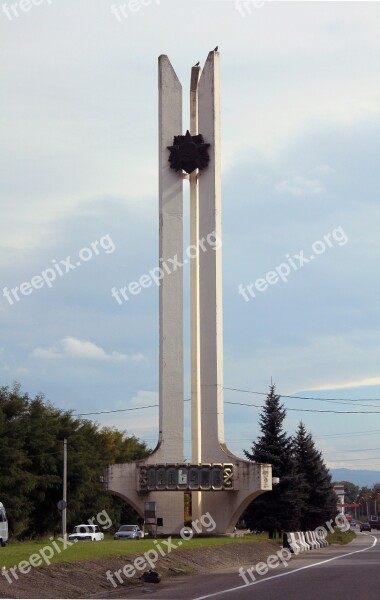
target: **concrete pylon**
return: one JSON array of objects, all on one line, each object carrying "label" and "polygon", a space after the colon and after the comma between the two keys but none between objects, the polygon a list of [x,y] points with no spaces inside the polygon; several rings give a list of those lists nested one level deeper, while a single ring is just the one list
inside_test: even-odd
[{"label": "concrete pylon", "polygon": [[191,301],[198,300],[199,312],[199,355],[191,371],[199,368],[199,377],[191,379],[199,384],[197,391],[197,402],[202,408],[197,414],[198,424],[193,426],[193,431],[201,431],[200,450],[200,463],[232,463],[234,472],[235,491],[224,491],[217,493],[213,491],[201,491],[197,498],[195,516],[199,517],[207,512],[212,515],[217,525],[216,533],[231,531],[244,510],[255,497],[272,488],[271,465],[258,465],[235,456],[226,446],[224,435],[223,335],[222,286],[222,232],[221,209],[221,122],[220,99],[220,54],[216,51],[211,51],[208,56],[200,77],[195,95],[198,115],[198,123],[199,131],[210,145],[208,167],[199,173],[198,204],[199,208],[198,231],[198,242],[213,233],[215,238],[215,247],[211,250],[199,253],[197,296],[192,290]]},{"label": "concrete pylon", "polygon": [[[257,464],[241,459],[229,451],[224,440],[222,282],[221,177],[219,52],[213,51],[208,54],[204,68],[192,67],[190,90],[190,136],[202,135],[205,143],[209,145],[209,162],[184,177],[181,165],[174,170],[170,168],[168,147],[179,149],[180,140],[172,141],[182,135],[182,92],[181,85],[167,56],[159,57],[159,168],[160,294],[160,353],[159,436],[157,448],[144,460],[124,465],[110,465],[105,476],[108,490],[121,496],[142,515],[145,501],[156,501],[159,516],[163,518],[162,534],[179,533],[184,524],[184,491],[192,491],[192,521],[209,512],[216,524],[215,534],[230,532],[243,511],[255,497],[272,488],[271,465]],[[192,465],[183,464],[183,277],[181,268],[168,272],[165,268],[176,256],[178,264],[183,264],[183,178],[190,180],[190,244],[199,250],[190,260]],[[181,159],[185,162],[197,155],[196,144],[186,135]],[[202,241],[211,237],[215,243],[200,250]]]},{"label": "concrete pylon", "polygon": [[109,465],[106,475],[106,485],[107,489],[125,499],[142,517],[144,512],[144,501],[157,502],[157,516],[162,518],[163,525],[160,529],[160,533],[178,533],[184,525],[184,501],[183,492],[176,493],[163,491],[149,493],[149,497],[141,495],[138,491],[139,469],[151,464],[183,463],[184,400],[183,395],[183,270],[179,268],[169,273],[164,269],[171,266],[171,262],[176,256],[179,263],[183,263],[183,181],[169,166],[167,146],[173,143],[173,137],[182,131],[182,87],[167,56],[161,55],[158,60],[159,118],[159,267],[161,279],[159,290],[159,434],[158,443],[152,454],[145,460],[130,464]]},{"label": "concrete pylon", "polygon": [[179,264],[183,262],[183,182],[171,168],[168,162],[168,146],[173,142],[173,138],[182,128],[182,87],[167,56],[161,55],[159,59],[159,266],[162,270],[162,278],[159,291],[159,446],[157,450],[159,460],[166,458],[164,462],[174,462],[183,459],[183,430],[184,426],[183,393],[183,269],[179,268],[169,274],[164,269],[171,266],[170,261],[177,256]]},{"label": "concrete pylon", "polygon": [[[190,331],[191,353],[191,429],[192,451],[192,464],[200,464],[202,460],[201,433],[201,392],[200,387],[201,383],[200,376],[200,316],[199,293],[199,252],[190,262]],[[199,181],[198,172],[194,171],[189,177],[190,185],[190,245],[199,249]],[[198,98],[198,86],[201,70],[200,66],[194,66],[191,71],[190,94],[190,135],[198,135],[199,131],[198,119],[199,115]],[[192,518],[200,518],[202,513],[201,502],[201,492],[192,492]]]},{"label": "concrete pylon", "polygon": [[222,458],[221,446],[224,442],[223,362],[222,269],[221,190],[220,102],[219,63],[219,53],[214,51],[209,53],[199,83],[198,97],[199,105],[199,128],[203,136],[210,144],[210,162],[199,178],[199,239],[206,238],[210,233],[214,234],[216,243],[213,249],[200,253],[199,268],[199,299],[200,311],[201,403],[202,407],[201,414],[202,462],[216,462]]}]

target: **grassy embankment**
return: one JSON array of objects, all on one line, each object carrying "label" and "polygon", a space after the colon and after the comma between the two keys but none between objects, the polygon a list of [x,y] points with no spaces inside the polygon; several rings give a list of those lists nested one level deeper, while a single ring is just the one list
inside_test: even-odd
[{"label": "grassy embankment", "polygon": [[[79,542],[67,548],[60,553],[54,551],[54,556],[50,559],[51,563],[68,562],[83,560],[93,560],[106,557],[125,557],[131,555],[140,555],[149,550],[155,548],[152,537],[141,540],[117,541],[109,538],[99,542]],[[0,548],[0,567],[8,568],[18,564],[22,561],[29,561],[31,556],[38,554],[46,546],[53,548],[52,541],[47,538],[25,542],[9,542],[5,548]],[[188,549],[227,544],[260,542],[268,539],[267,533],[249,535],[242,537],[226,537],[194,538],[190,540],[172,539],[174,546],[178,546],[178,542],[183,541],[178,550],[182,548]],[[164,539],[157,539],[164,551],[168,549]],[[58,547],[62,550],[63,544],[57,540]]]},{"label": "grassy embankment", "polygon": [[326,537],[326,540],[331,544],[337,544],[342,545],[347,544],[353,540],[354,538],[355,540],[356,535],[354,531],[350,530],[343,532],[344,531],[335,530],[334,533],[328,533]]}]

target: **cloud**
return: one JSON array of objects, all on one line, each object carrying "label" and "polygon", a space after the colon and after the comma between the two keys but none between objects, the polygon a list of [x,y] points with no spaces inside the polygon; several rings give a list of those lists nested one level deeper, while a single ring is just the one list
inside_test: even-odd
[{"label": "cloud", "polygon": [[30,370],[26,368],[21,367],[19,368],[14,368],[8,365],[5,365],[0,368],[7,373],[11,373],[13,377],[14,376],[21,375],[26,375],[30,374]]},{"label": "cloud", "polygon": [[326,191],[322,184],[316,179],[312,180],[298,175],[294,175],[288,180],[284,180],[276,184],[275,187],[276,190],[281,193],[288,193],[295,196],[303,196],[308,194],[312,194],[314,195],[323,193]]},{"label": "cloud", "polygon": [[342,389],[358,388],[362,387],[371,386],[380,386],[380,376],[376,376],[378,377],[367,378],[355,380],[354,381],[325,385],[319,387],[311,388],[311,391],[316,391]]},{"label": "cloud", "polygon": [[158,392],[143,390],[139,390],[135,396],[130,400],[130,404],[134,406],[158,404],[159,400],[159,396]]},{"label": "cloud", "polygon": [[[229,386],[232,381],[231,387],[240,387],[265,393],[272,374],[281,394],[296,394],[320,390],[348,389],[380,384],[378,361],[380,349],[379,339],[380,329],[370,331],[359,329],[346,334],[323,334],[309,335],[305,339],[282,342],[276,347],[262,343],[249,351],[246,346],[242,346],[241,352],[229,357],[226,361],[225,382]],[[256,374],[253,386],[250,368],[255,365]],[[238,386],[233,382],[240,381]]]},{"label": "cloud", "polygon": [[327,164],[320,164],[322,165],[317,165],[315,168],[315,172],[319,174],[325,175],[329,175],[334,173],[335,172],[334,169]]},{"label": "cloud", "polygon": [[137,354],[127,355],[114,351],[109,354],[102,348],[92,342],[83,340],[68,336],[60,340],[59,345],[48,348],[44,348],[38,347],[33,350],[32,355],[33,358],[47,359],[66,358],[64,357],[72,358],[110,361],[129,361],[138,362],[144,359],[142,354]]},{"label": "cloud", "polygon": [[94,419],[105,427],[113,427],[119,430],[126,431],[128,435],[134,435],[142,441],[145,441],[149,447],[153,449],[157,445],[159,433],[158,420],[158,408],[141,411],[138,411],[138,414],[132,412],[122,413],[115,415],[103,415],[88,417]]}]

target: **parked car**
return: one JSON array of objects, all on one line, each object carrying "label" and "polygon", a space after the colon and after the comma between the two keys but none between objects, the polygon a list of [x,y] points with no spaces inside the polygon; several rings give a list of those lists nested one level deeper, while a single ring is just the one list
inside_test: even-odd
[{"label": "parked car", "polygon": [[352,526],[356,526],[357,524],[357,522],[355,520],[351,520],[350,525]]},{"label": "parked car", "polygon": [[122,525],[119,529],[114,535],[114,540],[131,539],[142,539],[144,536],[144,532],[140,529],[138,525]]},{"label": "parked car", "polygon": [[377,515],[370,515],[368,521],[371,527],[371,529],[378,530],[380,530],[380,516],[376,514]]},{"label": "parked car", "polygon": [[69,541],[100,541],[104,539],[104,533],[100,531],[99,526],[90,524],[83,524],[74,526],[73,533],[68,536]]},{"label": "parked car", "polygon": [[8,522],[5,509],[3,504],[0,501],[0,545],[4,548],[6,544],[8,539]]},{"label": "parked car", "polygon": [[368,531],[371,532],[371,527],[369,523],[361,523],[360,526],[360,532],[364,531]]}]

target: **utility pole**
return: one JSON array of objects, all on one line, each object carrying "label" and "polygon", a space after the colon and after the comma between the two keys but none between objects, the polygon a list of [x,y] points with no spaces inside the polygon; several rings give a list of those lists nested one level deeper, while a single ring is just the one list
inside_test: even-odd
[{"label": "utility pole", "polygon": [[63,453],[64,451],[63,458],[63,494],[62,525],[62,529],[63,539],[66,540],[67,535],[66,528],[67,530],[66,521],[66,517],[67,495],[67,439],[65,438],[63,442]]}]

